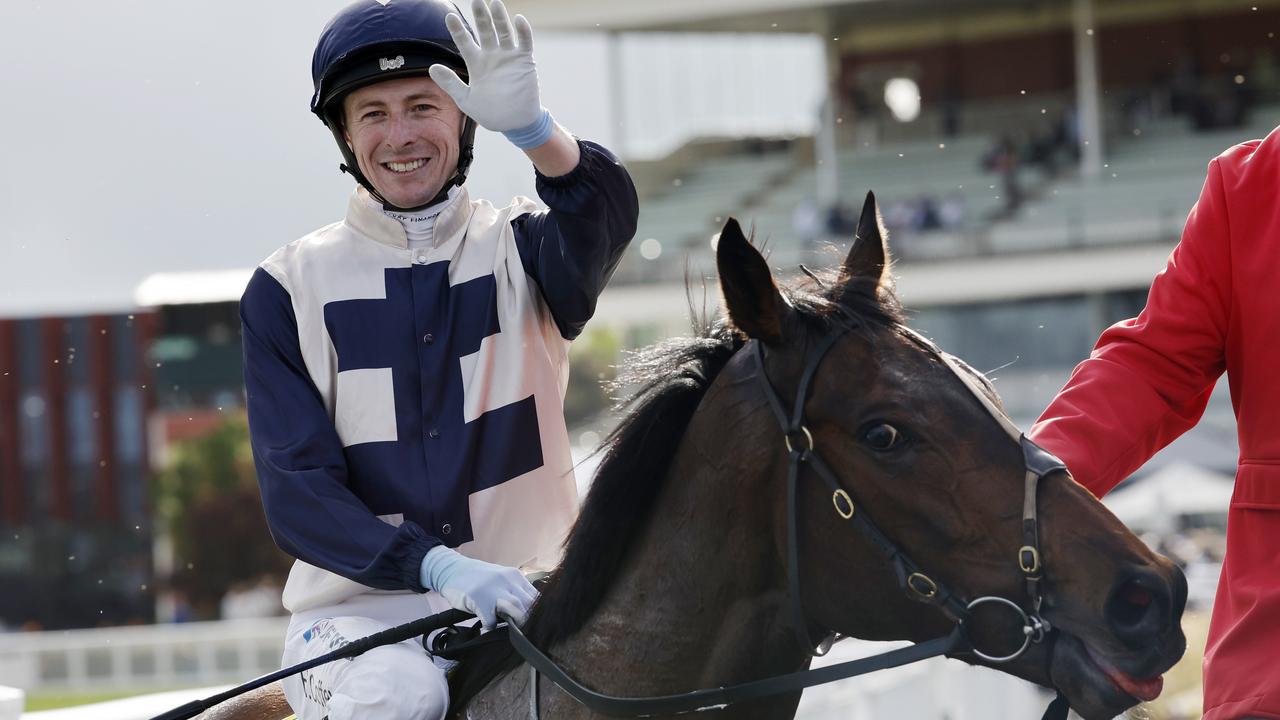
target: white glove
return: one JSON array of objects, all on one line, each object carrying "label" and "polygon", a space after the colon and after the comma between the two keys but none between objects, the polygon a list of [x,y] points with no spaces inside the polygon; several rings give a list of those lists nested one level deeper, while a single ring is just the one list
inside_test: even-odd
[{"label": "white glove", "polygon": [[516,15],[513,22],[501,0],[492,0],[490,7],[482,0],[472,0],[479,45],[468,33],[461,18],[454,12],[446,15],[446,25],[468,69],[470,85],[464,83],[452,69],[438,63],[429,68],[430,77],[452,97],[464,114],[486,129],[502,133],[522,150],[537,147],[551,137],[554,124],[549,113],[540,105],[538,80],[532,52],[532,32],[528,21],[521,15]]},{"label": "white glove", "polygon": [[501,611],[519,626],[523,624],[529,608],[537,596],[537,592],[518,569],[489,563],[467,557],[441,544],[431,549],[423,559],[420,569],[420,579],[423,586],[438,592],[456,609],[471,613],[479,617],[485,630],[491,629],[498,624],[497,612]]}]

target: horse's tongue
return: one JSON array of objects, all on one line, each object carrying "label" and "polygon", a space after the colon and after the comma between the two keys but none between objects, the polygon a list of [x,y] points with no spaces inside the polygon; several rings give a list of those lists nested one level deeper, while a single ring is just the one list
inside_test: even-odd
[{"label": "horse's tongue", "polygon": [[1108,676],[1118,686],[1126,692],[1142,701],[1150,701],[1155,699],[1161,692],[1163,685],[1163,676],[1157,676],[1142,681],[1118,670],[1111,669],[1107,671]]}]

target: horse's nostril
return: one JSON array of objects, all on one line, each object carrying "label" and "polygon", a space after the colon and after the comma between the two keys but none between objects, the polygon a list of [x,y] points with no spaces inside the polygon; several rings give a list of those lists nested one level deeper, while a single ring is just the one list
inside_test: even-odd
[{"label": "horse's nostril", "polygon": [[1134,645],[1149,642],[1164,631],[1171,603],[1170,591],[1167,585],[1159,576],[1149,572],[1140,571],[1119,584],[1114,588],[1106,607],[1107,616],[1112,629],[1121,641]]},{"label": "horse's nostril", "polygon": [[1141,608],[1145,608],[1152,603],[1153,597],[1150,591],[1134,583],[1129,583],[1122,591],[1124,601],[1135,607]]},{"label": "horse's nostril", "polygon": [[1148,609],[1153,599],[1150,591],[1136,584],[1136,581],[1130,581],[1121,587],[1110,604],[1109,611],[1110,618],[1113,624],[1124,627],[1129,627],[1140,624],[1146,618]]}]

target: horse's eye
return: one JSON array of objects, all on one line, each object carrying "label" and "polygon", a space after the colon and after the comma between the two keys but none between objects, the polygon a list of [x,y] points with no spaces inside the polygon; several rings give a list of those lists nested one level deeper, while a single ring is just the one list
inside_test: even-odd
[{"label": "horse's eye", "polygon": [[888,451],[900,443],[903,435],[893,426],[883,423],[874,426],[867,430],[863,437],[864,442],[871,448],[878,451]]}]

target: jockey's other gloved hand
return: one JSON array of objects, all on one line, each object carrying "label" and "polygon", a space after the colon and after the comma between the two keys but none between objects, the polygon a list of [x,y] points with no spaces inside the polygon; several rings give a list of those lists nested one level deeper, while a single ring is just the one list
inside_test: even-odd
[{"label": "jockey's other gloved hand", "polygon": [[478,44],[466,30],[460,17],[452,13],[446,16],[446,24],[467,66],[470,84],[465,84],[452,69],[438,63],[429,68],[430,77],[452,97],[464,114],[486,129],[502,133],[517,147],[527,150],[545,143],[553,133],[554,123],[549,112],[541,106],[536,68],[532,53],[532,32],[528,21],[521,15],[510,18],[502,0],[493,0],[489,6],[482,0],[472,0]]},{"label": "jockey's other gloved hand", "polygon": [[518,569],[485,562],[467,557],[441,544],[433,548],[424,557],[420,570],[420,581],[425,588],[439,592],[453,608],[474,614],[479,617],[485,630],[493,629],[498,623],[497,613],[501,611],[519,625],[523,624],[529,608],[537,596],[537,592]]}]

